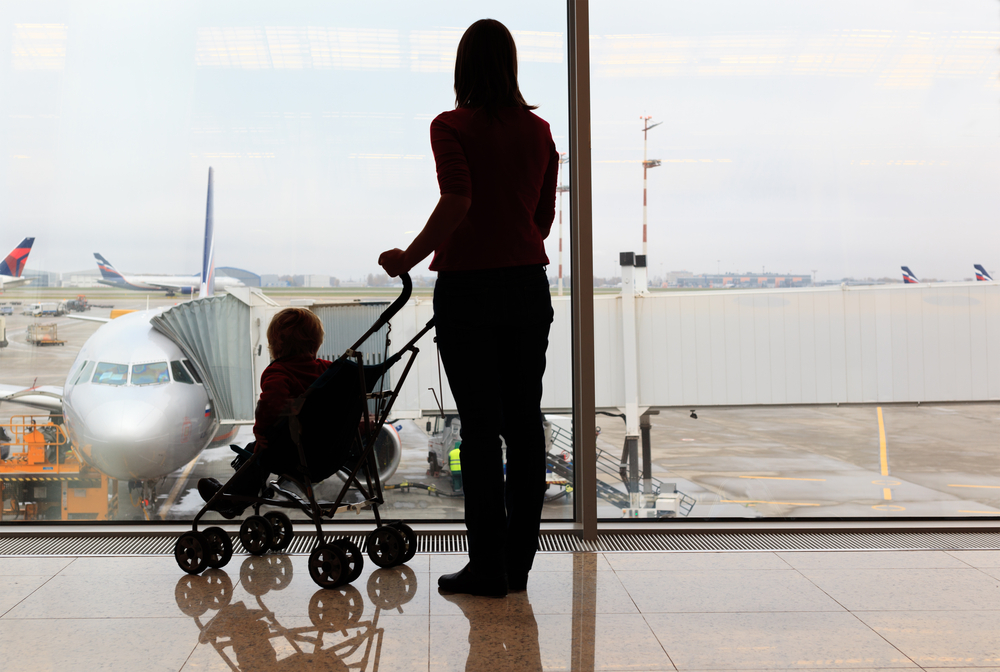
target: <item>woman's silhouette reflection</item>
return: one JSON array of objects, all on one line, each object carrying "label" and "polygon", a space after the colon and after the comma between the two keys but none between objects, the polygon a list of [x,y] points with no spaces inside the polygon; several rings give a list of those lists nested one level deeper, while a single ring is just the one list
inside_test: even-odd
[{"label": "woman's silhouette reflection", "polygon": [[538,628],[531,605],[526,592],[510,593],[506,599],[500,602],[459,594],[440,594],[448,601],[458,606],[469,621],[469,651],[466,667],[467,672],[489,669],[493,672],[539,672],[543,669],[539,647]]},{"label": "woman's silhouette reflection", "polygon": [[259,557],[249,556],[240,568],[240,584],[256,604],[247,605],[243,600],[235,601],[232,581],[224,570],[209,570],[199,576],[184,575],[175,586],[175,600],[183,613],[193,618],[201,633],[198,641],[213,647],[231,668],[245,672],[302,669],[345,670],[351,669],[378,670],[384,629],[377,626],[382,609],[397,609],[402,613],[402,606],[413,598],[417,589],[417,575],[407,566],[376,570],[368,579],[367,592],[375,609],[371,620],[364,620],[364,601],[360,592],[350,585],[330,590],[318,590],[311,597],[307,607],[311,626],[286,629],[262,599],[268,592],[284,590],[293,579],[292,559],[287,555],[276,554]]}]

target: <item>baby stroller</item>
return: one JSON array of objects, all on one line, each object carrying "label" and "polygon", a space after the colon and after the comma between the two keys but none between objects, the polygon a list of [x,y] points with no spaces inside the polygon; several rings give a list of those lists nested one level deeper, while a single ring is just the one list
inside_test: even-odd
[{"label": "baby stroller", "polygon": [[[223,568],[233,556],[233,543],[226,531],[216,526],[198,530],[198,522],[208,510],[254,507],[254,514],[243,520],[238,534],[243,547],[254,556],[287,549],[294,534],[290,518],[278,509],[260,515],[261,506],[302,510],[312,521],[317,529],[316,544],[309,555],[309,572],[315,582],[323,588],[334,588],[352,582],[363,572],[362,550],[347,537],[326,540],[322,526],[323,519],[350,510],[373,509],[376,527],[366,538],[367,555],[379,567],[392,567],[409,561],[416,552],[417,540],[414,531],[403,522],[383,523],[378,510],[384,501],[374,450],[376,440],[418,352],[415,343],[433,327],[433,318],[393,356],[375,365],[364,365],[358,347],[396,314],[410,297],[412,286],[409,276],[403,273],[403,291],[370,328],[300,396],[268,435],[268,449],[254,454],[234,446],[239,455],[232,463],[237,472],[196,514],[191,531],[183,533],[175,543],[174,556],[181,570],[195,575],[207,568]],[[335,501],[317,501],[312,486],[339,471],[345,481]],[[280,477],[262,487],[255,496],[236,493],[232,483],[244,482],[263,469]],[[384,374],[408,352],[409,356],[393,390],[385,390]],[[346,503],[345,496],[354,487],[363,500]],[[294,483],[299,494],[285,487]]]}]

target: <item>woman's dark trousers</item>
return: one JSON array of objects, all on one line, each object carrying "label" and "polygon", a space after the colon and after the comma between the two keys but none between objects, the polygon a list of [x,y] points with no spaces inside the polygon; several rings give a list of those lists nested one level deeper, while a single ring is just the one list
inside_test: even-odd
[{"label": "woman's dark trousers", "polygon": [[[475,575],[490,576],[506,571],[510,577],[525,576],[530,569],[537,546],[545,487],[545,442],[540,409],[548,335],[553,316],[547,276],[542,265],[481,271],[440,273],[434,292],[435,325],[440,355],[462,423],[461,459],[470,562]],[[506,479],[500,436],[506,444]]]}]

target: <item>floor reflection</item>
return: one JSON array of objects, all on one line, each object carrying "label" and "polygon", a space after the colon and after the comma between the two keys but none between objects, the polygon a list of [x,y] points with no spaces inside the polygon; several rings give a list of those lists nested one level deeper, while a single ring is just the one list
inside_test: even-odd
[{"label": "floor reflection", "polygon": [[233,582],[224,570],[209,570],[198,576],[184,575],[175,585],[175,598],[180,611],[193,618],[200,631],[199,643],[212,646],[230,668],[246,672],[303,669],[342,670],[378,670],[385,629],[378,626],[381,612],[388,609],[403,611],[402,607],[414,597],[418,587],[416,573],[406,566],[377,570],[368,577],[367,592],[375,609],[371,619],[364,619],[364,600],[358,589],[349,584],[338,589],[318,589],[302,607],[308,618],[308,625],[297,625],[301,618],[283,618],[286,622],[293,621],[297,624],[289,628],[268,608],[265,599],[269,592],[287,589],[293,578],[292,558],[278,554],[248,558],[240,566],[240,583],[255,602],[233,601]]}]

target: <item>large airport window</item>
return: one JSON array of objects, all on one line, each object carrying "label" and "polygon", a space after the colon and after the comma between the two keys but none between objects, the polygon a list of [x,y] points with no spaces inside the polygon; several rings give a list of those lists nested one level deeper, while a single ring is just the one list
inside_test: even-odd
[{"label": "large airport window", "polygon": [[598,421],[598,514],[602,519],[839,518],[994,517],[1000,515],[1000,465],[994,448],[1000,423],[1000,272],[995,221],[1000,201],[995,179],[1000,153],[1000,14],[995,0],[894,0],[863,2],[594,0],[590,1],[596,368]]},{"label": "large airport window", "polygon": [[[311,309],[325,325],[320,358],[339,358],[402,292],[401,282],[385,275],[376,260],[384,249],[408,246],[434,209],[440,194],[428,129],[435,116],[455,107],[454,58],[460,37],[473,21],[490,16],[509,26],[518,47],[520,90],[550,127],[563,170],[569,157],[566,0],[483,2],[282,3],[269,0],[223,3],[159,0],[110,9],[79,0],[44,3],[13,0],[0,3],[0,148],[0,192],[5,222],[0,252],[0,324],[11,347],[0,347],[0,395],[39,386],[38,394],[0,405],[0,425],[9,427],[15,416],[31,416],[41,425],[63,421],[72,446],[62,478],[101,473],[110,497],[87,496],[88,514],[99,520],[189,520],[202,508],[198,480],[233,476],[231,444],[250,445],[261,372],[270,362],[266,327],[276,311],[294,305]],[[418,341],[419,351],[374,447],[385,489],[385,518],[458,522],[464,518],[465,491],[453,456],[461,422],[430,331]],[[560,171],[556,219],[545,243],[555,320],[550,331],[543,399],[549,459],[545,519],[563,521],[574,517],[570,293],[568,175]],[[427,260],[412,269],[413,295],[395,318],[357,349],[365,364],[375,365],[412,338],[433,316],[434,273]],[[57,507],[21,507],[18,522],[57,516]],[[319,498],[334,501],[343,482],[335,474],[316,487]],[[205,297],[202,273],[214,267],[214,297]],[[403,361],[385,378],[388,392],[402,379]],[[22,477],[14,465],[0,464],[0,477]],[[370,523],[371,511],[344,519]]]}]

